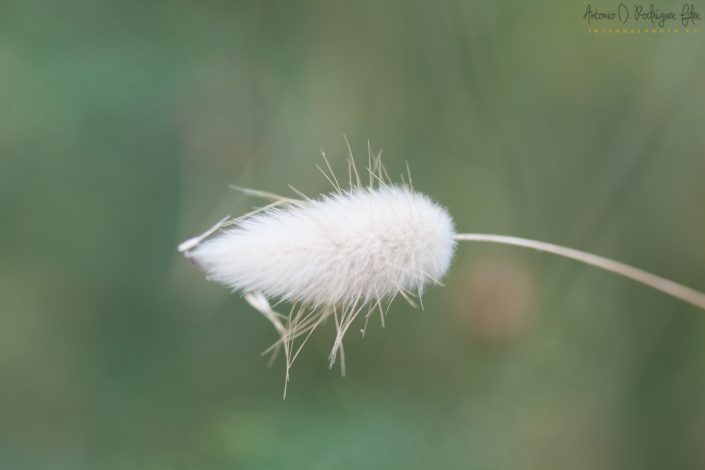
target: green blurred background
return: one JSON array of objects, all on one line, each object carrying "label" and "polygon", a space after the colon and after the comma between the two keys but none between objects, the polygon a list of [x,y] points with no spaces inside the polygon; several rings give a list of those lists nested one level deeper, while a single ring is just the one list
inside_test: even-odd
[{"label": "green blurred background", "polygon": [[[316,168],[323,147],[338,171],[345,172],[345,133],[358,157],[366,159],[368,139],[383,152],[391,175],[400,175],[409,161],[416,187],[448,207],[460,230],[514,234],[583,248],[636,265],[705,290],[705,27],[694,35],[588,35],[582,2],[458,1],[156,2],[4,0],[0,12],[0,469],[456,469],[674,469],[705,468],[705,312],[610,274],[518,248],[466,244],[461,246],[444,286],[428,291],[424,312],[395,301],[384,329],[375,321],[364,338],[352,333],[346,341],[348,378],[327,367],[332,325],[319,330],[295,364],[287,401],[282,400],[283,364],[268,369],[260,353],[276,338],[269,324],[239,297],[208,281],[176,252],[176,245],[228,214],[239,215],[258,203],[227,189],[228,182],[287,194],[289,182],[310,195],[330,189]],[[677,1],[659,4],[680,11]]]}]

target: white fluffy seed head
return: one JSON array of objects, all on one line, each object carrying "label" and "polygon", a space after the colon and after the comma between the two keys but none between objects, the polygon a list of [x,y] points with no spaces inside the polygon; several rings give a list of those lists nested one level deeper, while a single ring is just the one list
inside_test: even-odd
[{"label": "white fluffy seed head", "polygon": [[425,196],[405,186],[385,186],[375,188],[358,188],[267,210],[246,218],[231,228],[198,245],[189,255],[212,279],[242,293],[261,292],[267,297],[317,307],[350,307],[388,299],[408,291],[420,294],[429,282],[437,282],[448,270],[455,247],[453,222],[447,211]]}]

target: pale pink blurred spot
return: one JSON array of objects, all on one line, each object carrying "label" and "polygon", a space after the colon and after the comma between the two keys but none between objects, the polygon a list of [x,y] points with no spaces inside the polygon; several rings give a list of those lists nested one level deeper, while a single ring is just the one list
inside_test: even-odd
[{"label": "pale pink blurred spot", "polygon": [[517,338],[525,332],[533,315],[536,300],[535,285],[532,275],[523,264],[515,260],[489,257],[480,259],[469,259],[460,270],[458,281],[454,283],[453,312],[455,320],[466,332],[473,336],[491,343],[503,343]]}]

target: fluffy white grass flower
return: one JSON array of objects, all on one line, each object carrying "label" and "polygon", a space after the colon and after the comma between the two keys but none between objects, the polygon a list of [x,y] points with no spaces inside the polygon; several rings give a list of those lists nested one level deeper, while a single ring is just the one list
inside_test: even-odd
[{"label": "fluffy white grass flower", "polygon": [[[378,155],[374,156],[369,151],[369,184],[363,188],[351,151],[348,157],[348,189],[343,190],[324,156],[328,171],[320,170],[335,188],[333,192],[312,200],[295,190],[302,198],[293,199],[262,191],[236,188],[248,194],[269,199],[271,203],[237,219],[225,218],[205,233],[180,244],[179,249],[207,274],[208,278],[243,294],[248,302],[273,324],[280,338],[268,350],[274,359],[278,350],[283,350],[286,361],[285,395],[291,366],[306,341],[317,327],[327,319],[333,318],[337,332],[329,358],[331,368],[340,354],[341,371],[345,373],[343,338],[356,318],[364,315],[363,335],[370,317],[377,310],[382,321],[389,305],[396,296],[401,296],[414,306],[429,283],[439,283],[449,268],[457,240],[488,242],[527,247],[580,261],[627,277],[705,309],[705,294],[622,263],[573,249],[534,240],[491,234],[456,234],[449,214],[440,206],[412,188],[410,176],[398,186],[392,183]],[[290,311],[285,315],[272,310],[269,299],[290,304]]]},{"label": "fluffy white grass flower", "polygon": [[379,188],[358,188],[285,207],[272,208],[250,217],[195,248],[189,255],[205,272],[209,278],[240,292],[260,292],[267,297],[312,306],[340,306],[344,312],[362,304],[377,304],[400,293],[414,291],[420,296],[427,282],[437,282],[449,268],[455,245],[453,224],[447,212],[425,196],[404,186],[387,186]]},{"label": "fluffy white grass flower", "polygon": [[[456,244],[453,223],[447,211],[424,195],[413,190],[410,178],[399,185],[393,185],[379,157],[369,152],[369,185],[362,186],[351,152],[349,156],[349,188],[343,190],[324,157],[330,173],[322,172],[334,187],[334,191],[314,199],[303,196],[296,200],[266,192],[234,187],[248,194],[272,200],[270,204],[234,220],[224,219],[202,235],[182,243],[178,248],[213,280],[243,294],[246,300],[272,323],[279,334],[279,340],[265,352],[272,352],[272,360],[280,349],[284,351],[288,381],[290,367],[311,333],[326,319],[333,318],[337,333],[329,356],[331,368],[340,355],[341,371],[345,373],[343,338],[356,318],[364,314],[363,335],[371,315],[378,311],[382,322],[391,301],[399,295],[415,306],[429,283],[439,283],[450,266]],[[268,299],[289,303],[291,307],[287,316],[273,310]]]}]

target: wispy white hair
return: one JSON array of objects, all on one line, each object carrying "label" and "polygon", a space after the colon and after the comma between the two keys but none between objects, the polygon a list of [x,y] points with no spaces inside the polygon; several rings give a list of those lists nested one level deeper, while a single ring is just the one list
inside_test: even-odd
[{"label": "wispy white hair", "polygon": [[190,255],[211,279],[240,292],[260,292],[269,298],[315,306],[339,306],[344,309],[363,303],[377,302],[394,297],[401,291],[412,291],[420,295],[428,282],[440,279],[448,271],[455,245],[452,220],[446,211],[423,195],[401,185],[376,188],[362,188],[328,195],[296,205],[273,208],[248,218],[195,248]]},{"label": "wispy white hair", "polygon": [[[450,266],[455,247],[453,222],[447,211],[424,195],[413,190],[410,180],[400,185],[392,184],[378,156],[373,159],[370,153],[370,184],[363,187],[351,156],[349,160],[349,188],[343,191],[328,164],[329,174],[321,170],[334,187],[334,191],[316,198],[291,199],[260,191],[243,190],[248,193],[273,199],[274,203],[234,220],[225,219],[204,234],[183,243],[179,248],[213,280],[243,294],[248,302],[272,322],[281,337],[268,351],[284,350],[288,371],[305,340],[327,318],[334,318],[337,333],[330,357],[331,367],[343,352],[342,340],[354,320],[364,311],[365,325],[373,311],[379,311],[382,322],[390,302],[399,294],[414,306],[414,297],[420,298],[429,283],[438,283]],[[275,312],[269,304],[270,299],[291,304],[288,316]],[[295,341],[300,338],[299,346],[293,351]],[[344,357],[340,359],[344,373]]]}]

